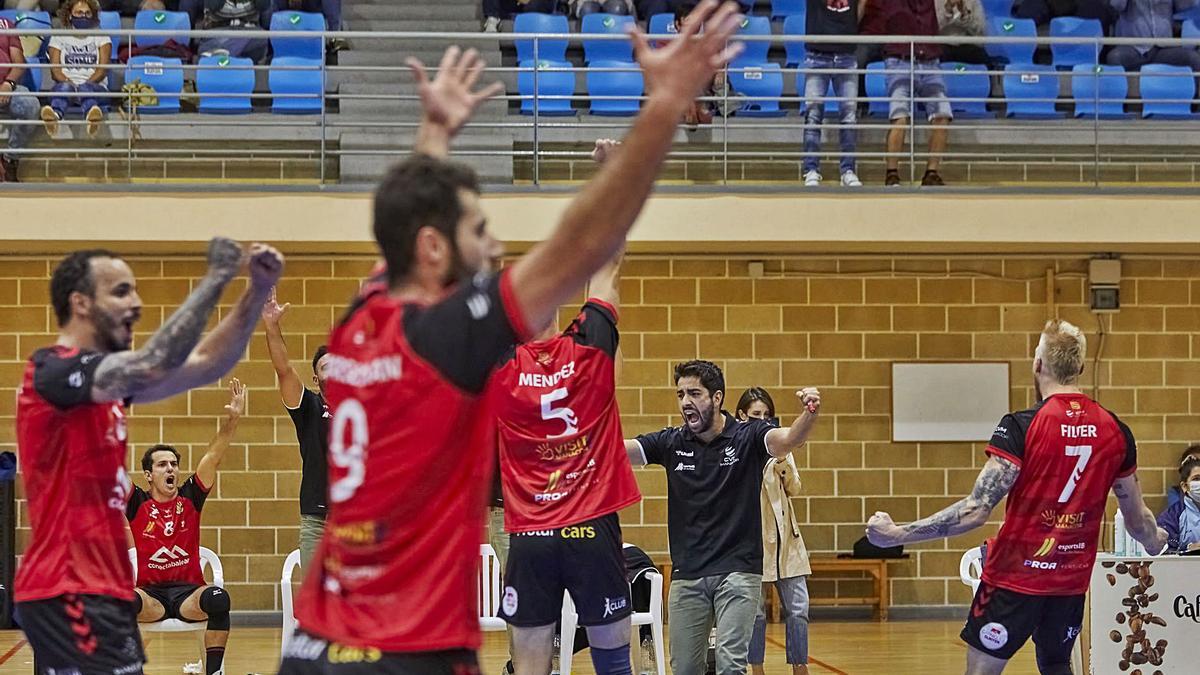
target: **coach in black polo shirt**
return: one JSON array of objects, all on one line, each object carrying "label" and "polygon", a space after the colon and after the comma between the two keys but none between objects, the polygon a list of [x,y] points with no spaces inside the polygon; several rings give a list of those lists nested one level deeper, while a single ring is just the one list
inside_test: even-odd
[{"label": "coach in black polo shirt", "polygon": [[722,409],[725,385],[721,369],[711,362],[696,360],[676,365],[674,376],[684,425],[626,440],[626,448],[632,464],[661,464],[667,471],[669,536],[673,570],[669,599],[671,666],[674,675],[704,675],[708,640],[715,616],[717,632],[717,675],[745,675],[748,646],[761,596],[763,555],[759,498],[765,464],[770,457],[783,457],[805,441],[816,419],[820,404],[819,392],[813,387],[797,392],[803,411],[790,428],[782,429],[758,419],[740,423]]}]

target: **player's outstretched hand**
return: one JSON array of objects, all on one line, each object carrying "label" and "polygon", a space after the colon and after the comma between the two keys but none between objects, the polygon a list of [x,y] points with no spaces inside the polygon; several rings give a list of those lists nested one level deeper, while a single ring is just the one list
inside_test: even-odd
[{"label": "player's outstretched hand", "polygon": [[475,49],[468,49],[464,54],[458,46],[451,46],[445,51],[435,76],[431,81],[423,63],[416,58],[410,57],[405,60],[416,80],[425,122],[439,126],[451,137],[457,134],[483,102],[504,91],[504,85],[498,81],[478,90],[473,90],[486,65]]},{"label": "player's outstretched hand", "polygon": [[605,138],[596,140],[591,156],[594,162],[601,164],[608,160],[620,145],[620,141]]},{"label": "player's outstretched hand", "polygon": [[868,520],[866,531],[868,540],[876,546],[883,547],[895,546],[898,538],[898,528],[888,513],[884,512],[877,512]]},{"label": "player's outstretched hand", "polygon": [[743,44],[728,42],[735,35],[744,18],[737,2],[729,1],[722,3],[717,0],[704,0],[684,21],[677,37],[658,49],[652,49],[645,34],[634,25],[629,31],[635,48],[637,60],[642,68],[650,100],[669,100],[682,108],[690,105],[713,80],[714,75],[742,51]]},{"label": "player's outstretched hand", "polygon": [[274,288],[283,271],[284,263],[284,257],[279,251],[268,245],[260,243],[253,243],[249,249],[249,273],[252,286],[259,288]]},{"label": "player's outstretched hand", "polygon": [[237,275],[243,261],[244,253],[239,243],[231,239],[223,237],[215,237],[210,240],[207,253],[208,273],[222,282],[227,282]]},{"label": "player's outstretched hand", "polygon": [[246,405],[246,386],[237,378],[230,379],[230,403],[225,406],[225,410],[229,418],[235,420],[239,418],[245,413]]},{"label": "player's outstretched hand", "polygon": [[290,303],[279,304],[277,300],[277,291],[276,287],[272,287],[267,300],[264,305],[262,312],[262,319],[269,325],[277,326],[286,312],[290,307]]},{"label": "player's outstretched hand", "polygon": [[814,387],[806,387],[796,392],[796,396],[804,408],[811,414],[818,414],[821,403],[819,390]]},{"label": "player's outstretched hand", "polygon": [[1156,536],[1152,546],[1147,546],[1145,550],[1152,555],[1157,555],[1165,551],[1169,542],[1169,534],[1161,527],[1156,527]]}]

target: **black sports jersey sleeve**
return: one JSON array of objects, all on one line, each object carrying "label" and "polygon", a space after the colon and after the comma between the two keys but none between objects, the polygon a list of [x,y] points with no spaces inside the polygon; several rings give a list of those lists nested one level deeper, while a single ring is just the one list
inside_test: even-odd
[{"label": "black sports jersey sleeve", "polygon": [[988,445],[988,454],[995,454],[1020,464],[1024,457],[1026,429],[1029,423],[1028,418],[1023,424],[1020,418],[1021,413],[1012,413],[1004,415],[995,428],[991,439]]},{"label": "black sports jersey sleeve", "polygon": [[660,431],[637,436],[635,440],[640,444],[646,459],[647,464],[655,464],[664,465],[674,431],[673,429],[665,429]]},{"label": "black sports jersey sleeve", "polygon": [[745,425],[740,430],[749,435],[751,439],[751,446],[754,451],[755,458],[765,467],[765,463],[771,456],[766,443],[766,434],[776,427],[770,421],[752,418],[741,424]]},{"label": "black sports jersey sleeve", "polygon": [[78,351],[68,356],[61,356],[55,348],[38,350],[33,356],[34,368],[33,383],[38,395],[55,406],[63,409],[85,404],[92,403],[91,394],[95,372],[105,355],[98,352]]},{"label": "black sports jersey sleeve", "polygon": [[193,474],[179,487],[179,494],[190,501],[198,512],[202,510],[203,506],[208,495],[208,491],[202,487],[195,474]]},{"label": "black sports jersey sleeve", "polygon": [[134,485],[127,505],[126,512],[127,520],[132,521],[136,518],[138,511],[143,504],[150,499],[149,493],[138,486]]},{"label": "black sports jersey sleeve", "polygon": [[1124,459],[1119,469],[1118,476],[1123,477],[1130,475],[1137,469],[1137,448],[1136,441],[1130,428],[1113,413],[1109,411],[1119,428],[1126,443]]},{"label": "black sports jersey sleeve", "polygon": [[594,299],[589,299],[583,306],[579,314],[564,333],[574,338],[576,342],[601,349],[611,357],[614,357],[619,346],[619,332],[617,326],[617,317],[615,309],[607,303]]},{"label": "black sports jersey sleeve", "polygon": [[501,358],[513,345],[530,337],[507,289],[507,272],[496,275],[478,275],[436,304],[426,307],[413,306],[406,310],[403,317],[405,335],[411,347],[457,387],[474,394],[482,392],[490,374]]}]

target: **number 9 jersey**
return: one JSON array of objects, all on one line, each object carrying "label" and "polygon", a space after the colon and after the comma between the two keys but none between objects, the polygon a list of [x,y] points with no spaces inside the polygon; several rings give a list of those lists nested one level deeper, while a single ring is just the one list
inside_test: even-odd
[{"label": "number 9 jersey", "polygon": [[1031,409],[1005,415],[995,430],[986,452],[1016,464],[1021,470],[1007,498],[1005,520],[994,542],[989,545],[981,579],[987,584],[1030,595],[1070,595],[1087,593],[1108,494],[1117,478],[1129,476],[1137,469],[1136,444],[1130,429],[1113,414],[1083,394],[1055,394]]},{"label": "number 9 jersey", "polygon": [[499,427],[500,462],[504,495],[505,531],[518,533],[562,528],[613,513],[641,500],[626,452],[615,391],[615,362],[618,345],[617,311],[602,300],[590,299],[565,331],[551,339],[521,344],[496,372],[490,385]]}]

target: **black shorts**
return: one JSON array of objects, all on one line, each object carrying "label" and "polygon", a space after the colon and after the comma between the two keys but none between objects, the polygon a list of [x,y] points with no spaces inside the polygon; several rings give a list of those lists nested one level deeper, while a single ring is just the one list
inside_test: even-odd
[{"label": "black shorts", "polygon": [[960,636],[967,644],[984,653],[1005,660],[1010,659],[1032,637],[1036,645],[1038,665],[1044,667],[1070,663],[1072,649],[1081,629],[1084,611],[1085,595],[1057,596],[1045,596],[1024,594],[981,583],[973,602],[964,628]]},{"label": "black shorts", "polygon": [[618,517],[615,513],[567,527],[511,535],[500,614],[511,626],[534,627],[555,623],[561,616],[564,590],[569,591],[578,613],[580,626],[600,626],[624,619],[632,613],[629,584],[627,579]]},{"label": "black shorts", "polygon": [[205,619],[192,620],[181,617],[180,610],[182,605],[195,591],[204,586],[186,583],[139,586],[139,589],[161,604],[167,612],[161,619],[178,619],[184,621],[198,622]]},{"label": "black shorts", "polygon": [[375,649],[344,646],[298,631],[294,633],[285,650],[278,675],[480,675],[476,654],[468,650],[456,650],[411,653],[383,652]]},{"label": "black shorts", "polygon": [[17,618],[33,651],[39,675],[53,673],[57,675],[137,675],[142,673],[145,657],[132,602],[99,595],[77,595],[69,594],[45,600],[16,603]]}]

